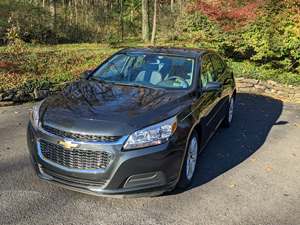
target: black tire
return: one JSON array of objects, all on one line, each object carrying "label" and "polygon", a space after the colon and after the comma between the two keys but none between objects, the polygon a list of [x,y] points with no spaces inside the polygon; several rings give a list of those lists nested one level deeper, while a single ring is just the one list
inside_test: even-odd
[{"label": "black tire", "polygon": [[[189,140],[189,143],[187,148],[183,165],[181,172],[180,178],[178,182],[176,187],[180,189],[185,189],[189,187],[191,185],[195,172],[196,171],[199,157],[199,148],[200,150],[199,140],[197,132],[193,132]],[[195,165],[195,167],[192,175],[189,179],[187,175],[188,152],[194,138],[196,138],[197,144],[197,155]]]},{"label": "black tire", "polygon": [[[234,107],[235,99],[233,95],[229,100],[226,107],[227,108],[226,111],[226,115],[222,123],[222,126],[226,128],[229,128],[231,125],[234,113]],[[232,114],[230,119],[230,112],[232,106]]]}]

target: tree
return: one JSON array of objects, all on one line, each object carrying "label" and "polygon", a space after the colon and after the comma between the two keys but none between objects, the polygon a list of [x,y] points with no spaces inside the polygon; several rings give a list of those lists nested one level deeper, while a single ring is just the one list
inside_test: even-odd
[{"label": "tree", "polygon": [[121,34],[121,39],[123,42],[124,34],[124,25],[123,10],[123,0],[120,0],[120,4],[119,2],[120,7],[120,11],[119,18],[120,22]]},{"label": "tree", "polygon": [[53,20],[52,22],[52,26],[55,30],[56,24],[57,10],[56,6],[57,8],[56,4],[56,0],[50,0],[50,13]]},{"label": "tree", "polygon": [[155,39],[157,27],[157,0],[154,0],[154,6],[153,21],[152,29],[151,44],[154,45],[155,45]]},{"label": "tree", "polygon": [[174,10],[174,0],[171,0],[170,5],[171,11],[173,14]]},{"label": "tree", "polygon": [[250,22],[255,20],[257,16],[257,10],[268,0],[260,0],[244,1],[244,4],[239,4],[242,2],[235,0],[226,0],[228,1],[218,0],[211,1],[205,0],[196,0],[195,4],[190,5],[189,11],[200,11],[205,15],[211,20],[216,22],[222,26],[226,30],[232,30],[239,26],[242,26]]},{"label": "tree", "polygon": [[142,39],[146,42],[148,42],[150,38],[149,33],[149,4],[148,0],[142,0]]}]

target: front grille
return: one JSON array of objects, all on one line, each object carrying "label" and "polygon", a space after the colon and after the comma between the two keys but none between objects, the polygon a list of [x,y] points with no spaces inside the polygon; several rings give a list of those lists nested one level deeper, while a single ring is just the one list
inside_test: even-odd
[{"label": "front grille", "polygon": [[68,138],[81,141],[90,141],[109,142],[114,142],[120,139],[120,136],[106,136],[92,135],[88,135],[77,133],[70,132],[59,130],[55,128],[45,125],[43,125],[43,129],[48,132],[57,136],[63,137],[64,138]]},{"label": "front grille", "polygon": [[60,145],[51,143],[43,140],[40,140],[40,146],[41,152],[45,158],[51,161],[68,168],[88,170],[95,169],[106,169],[109,164],[112,158],[111,153],[103,151],[97,151],[76,149],[66,149]]}]

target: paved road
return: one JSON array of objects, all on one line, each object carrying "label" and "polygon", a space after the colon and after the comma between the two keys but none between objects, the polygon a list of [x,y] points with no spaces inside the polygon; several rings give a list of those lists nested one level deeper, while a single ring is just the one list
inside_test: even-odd
[{"label": "paved road", "polygon": [[200,157],[196,178],[192,188],[184,192],[171,194],[154,198],[126,199],[114,199],[90,196],[66,190],[38,180],[31,168],[26,147],[25,136],[25,129],[27,121],[27,115],[31,105],[24,105],[0,109],[0,224],[96,224],[195,224],[204,225],[208,224],[241,225],[256,224],[271,225],[300,225],[300,105],[283,104],[279,101],[266,97],[244,94],[239,94],[237,108],[233,125],[230,129],[220,129]]}]

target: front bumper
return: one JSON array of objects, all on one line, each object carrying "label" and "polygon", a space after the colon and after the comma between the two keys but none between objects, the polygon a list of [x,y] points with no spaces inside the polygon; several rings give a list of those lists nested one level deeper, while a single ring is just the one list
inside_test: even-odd
[{"label": "front bumper", "polygon": [[60,137],[46,132],[42,130],[35,130],[29,122],[27,136],[28,147],[35,170],[40,178],[72,190],[101,196],[106,195],[117,197],[126,197],[155,196],[171,190],[175,187],[179,177],[182,162],[184,155],[185,142],[179,140],[176,133],[168,143],[143,149],[128,151],[122,151],[122,147],[126,139],[113,143],[108,144],[98,143],[80,143],[82,149],[98,150],[98,149],[112,153],[114,157],[112,161],[106,169],[92,170],[86,170],[72,169],[58,165],[44,158],[39,151],[39,140],[45,140],[55,144],[64,139]]}]

